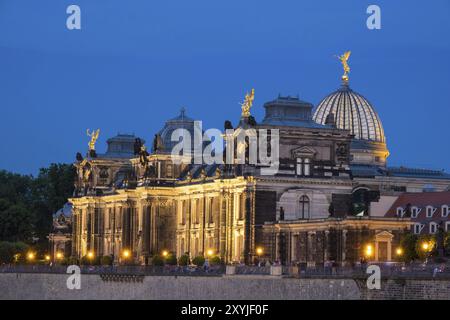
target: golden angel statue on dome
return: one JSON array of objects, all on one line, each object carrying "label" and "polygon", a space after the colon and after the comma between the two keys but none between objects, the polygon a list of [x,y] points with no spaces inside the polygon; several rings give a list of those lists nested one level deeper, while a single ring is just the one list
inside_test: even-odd
[{"label": "golden angel statue on dome", "polygon": [[348,51],[346,52],[340,56],[338,56],[338,58],[341,62],[344,70],[344,73],[341,80],[348,81],[348,73],[350,72],[350,68],[348,64],[349,56],[350,58],[351,51]]},{"label": "golden angel statue on dome", "polygon": [[250,112],[250,108],[252,107],[254,99],[254,95],[255,91],[256,90],[252,89],[251,92],[246,94],[244,102],[241,104],[242,110],[242,116],[244,117],[248,117],[251,115]]}]

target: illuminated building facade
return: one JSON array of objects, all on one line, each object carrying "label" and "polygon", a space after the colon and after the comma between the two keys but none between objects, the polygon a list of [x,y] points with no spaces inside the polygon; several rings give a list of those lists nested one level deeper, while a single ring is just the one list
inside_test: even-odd
[{"label": "illuminated building facade", "polygon": [[[123,250],[129,250],[135,263],[147,264],[152,256],[166,250],[179,256],[186,254],[193,257],[211,252],[227,262],[253,263],[257,259],[280,260],[283,264],[300,263],[315,265],[330,261],[341,263],[353,263],[365,255],[370,259],[380,261],[396,260],[394,253],[402,234],[411,228],[410,218],[384,216],[392,203],[392,198],[404,192],[423,192],[425,187],[432,185],[435,191],[446,191],[450,185],[450,175],[441,172],[387,167],[388,152],[381,120],[367,99],[350,89],[347,77],[339,90],[327,96],[318,106],[313,117],[313,105],[296,97],[280,97],[264,104],[265,118],[259,123],[250,115],[250,105],[245,108],[235,130],[254,129],[279,130],[279,169],[274,175],[262,175],[262,166],[255,164],[212,165],[174,162],[171,152],[174,145],[170,138],[176,128],[183,128],[193,133],[196,129],[194,120],[188,117],[183,109],[179,116],[166,122],[165,126],[155,136],[151,152],[146,151],[143,140],[131,135],[120,135],[108,140],[108,151],[103,154],[90,153],[84,158],[78,153],[76,165],[78,172],[75,195],[70,200],[73,206],[72,241],[72,255],[80,258],[91,252],[98,256],[112,255],[117,263]],[[232,123],[227,121],[225,127],[229,129]],[[365,248],[373,248],[367,253]]]}]

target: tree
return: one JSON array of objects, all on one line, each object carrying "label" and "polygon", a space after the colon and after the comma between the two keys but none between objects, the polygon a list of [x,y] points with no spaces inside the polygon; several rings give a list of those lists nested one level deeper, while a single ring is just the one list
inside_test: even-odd
[{"label": "tree", "polygon": [[403,250],[402,260],[406,262],[409,262],[415,260],[418,256],[416,250],[417,237],[416,235],[411,233],[404,234],[400,242],[400,245]]},{"label": "tree", "polygon": [[428,234],[422,234],[418,239],[416,243],[416,252],[420,259],[424,260],[425,259],[432,255],[436,249],[436,241],[434,235]]},{"label": "tree", "polygon": [[15,204],[8,207],[4,210],[0,211],[0,239],[6,241],[10,241],[14,242],[19,241],[31,241],[33,235],[35,218],[32,213],[30,213],[28,208],[26,208],[24,204],[20,203],[21,204]]},{"label": "tree", "polygon": [[446,253],[446,255],[450,255],[450,231],[445,234],[444,246]]},{"label": "tree", "polygon": [[24,241],[30,244],[36,236],[39,240],[38,246],[46,247],[47,237],[51,230],[52,224],[52,215],[67,202],[67,198],[73,194],[74,185],[74,181],[76,173],[75,168],[69,164],[52,164],[47,168],[41,168],[37,178],[27,175],[14,174],[3,170],[0,173],[0,241]]},{"label": "tree", "polygon": [[47,168],[41,168],[38,176],[33,182],[33,198],[32,209],[36,217],[36,235],[39,239],[44,240],[46,236],[50,233],[52,224],[52,215],[66,204],[69,197],[73,195],[76,172],[74,166],[70,164],[52,164]]}]

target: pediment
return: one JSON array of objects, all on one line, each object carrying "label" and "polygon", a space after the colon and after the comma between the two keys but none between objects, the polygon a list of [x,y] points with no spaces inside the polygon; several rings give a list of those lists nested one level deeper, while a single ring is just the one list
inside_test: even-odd
[{"label": "pediment", "polygon": [[305,156],[309,157],[313,157],[317,152],[315,149],[309,146],[303,146],[292,150],[291,152],[294,157]]},{"label": "pediment", "polygon": [[391,239],[395,236],[393,234],[387,231],[381,231],[375,235],[375,239],[378,240],[393,240]]}]

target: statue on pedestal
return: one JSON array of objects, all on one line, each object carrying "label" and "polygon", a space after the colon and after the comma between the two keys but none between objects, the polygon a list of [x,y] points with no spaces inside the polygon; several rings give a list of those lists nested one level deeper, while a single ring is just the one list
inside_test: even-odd
[{"label": "statue on pedestal", "polygon": [[95,131],[89,132],[89,129],[86,130],[87,136],[91,138],[88,144],[89,148],[89,156],[93,158],[97,157],[96,156],[95,145],[98,138],[99,137],[100,129],[98,129]]},{"label": "statue on pedestal", "polygon": [[245,118],[251,117],[250,116],[250,110],[253,104],[255,91],[256,90],[252,89],[251,92],[246,94],[244,102],[241,104],[242,112],[241,116]]},{"label": "statue on pedestal", "polygon": [[164,151],[164,144],[163,142],[160,134],[155,134],[155,136],[153,142],[153,152]]}]

